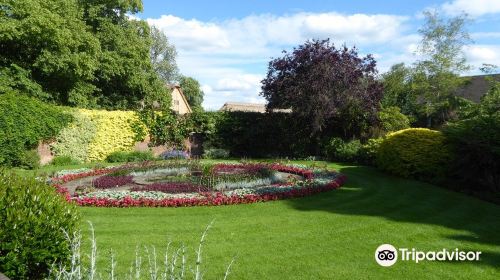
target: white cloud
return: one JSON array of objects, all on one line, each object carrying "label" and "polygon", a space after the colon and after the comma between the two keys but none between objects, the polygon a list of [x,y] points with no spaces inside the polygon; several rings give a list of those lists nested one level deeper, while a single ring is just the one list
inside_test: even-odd
[{"label": "white cloud", "polygon": [[171,15],[163,15],[158,19],[147,19],[148,23],[157,27],[164,31],[177,47],[184,50],[194,50],[211,51],[215,49],[230,47],[230,43],[226,32],[219,26],[213,23],[207,23],[199,21],[195,19],[187,20]]},{"label": "white cloud", "polygon": [[476,40],[485,39],[499,39],[500,37],[500,32],[475,32],[470,34],[472,39]]},{"label": "white cloud", "polygon": [[[205,96],[203,106],[207,109],[218,109],[226,102],[232,101],[264,103],[264,99],[259,96],[260,82],[264,77],[268,62],[271,57],[281,56],[281,50],[285,49],[289,50],[309,39],[316,38],[331,38],[337,45],[345,43],[349,46],[356,44],[360,49],[376,55],[379,72],[385,72],[395,63],[404,62],[410,64],[416,59],[414,54],[421,37],[417,34],[409,33],[407,25],[409,17],[379,14],[374,15],[362,14],[345,15],[333,12],[329,13],[302,13],[280,16],[266,14],[249,16],[239,19],[206,22],[195,19],[185,19],[171,15],[164,15],[156,19],[147,19],[148,23],[159,27],[176,47],[179,55],[177,62],[182,73],[200,80]],[[473,5],[466,1],[456,0],[441,6],[448,14],[457,13],[463,10],[475,16],[488,13],[500,12],[500,1],[477,0]],[[500,45],[473,45],[463,48],[470,63],[476,67],[484,63],[500,64]],[[499,38],[498,32],[472,33],[474,39],[489,38]]]},{"label": "white cloud", "polygon": [[255,84],[259,83],[263,78],[259,75],[251,75],[247,74],[245,75],[241,75],[237,77],[225,78],[219,79],[217,83],[217,87],[215,89],[218,91],[247,91],[253,88]]},{"label": "white cloud", "polygon": [[483,16],[481,15],[500,13],[500,0],[456,0],[444,3],[441,8],[449,15],[456,15],[465,12],[470,15],[474,17]]},{"label": "white cloud", "polygon": [[390,15],[374,15],[356,14],[347,16],[334,13],[329,13],[325,14],[318,14],[306,15],[303,20],[302,34],[306,37],[321,37],[319,38],[331,37],[337,40],[351,42],[363,43],[386,42],[398,36],[401,30],[401,25],[408,18]]},{"label": "white cloud", "polygon": [[225,73],[221,73],[221,78],[214,82],[215,86],[205,85],[201,88],[204,90],[205,98],[203,105],[206,109],[218,110],[225,102],[240,102],[261,103],[265,103],[264,99],[259,96],[260,90],[260,81],[264,78],[260,75],[248,74],[233,74]]},{"label": "white cloud", "polygon": [[469,63],[475,68],[480,67],[483,63],[487,63],[496,65],[500,65],[500,45],[472,45],[464,47],[464,51]]},{"label": "white cloud", "polygon": [[362,43],[385,42],[389,41],[399,34],[402,25],[407,19],[406,17],[391,15],[368,15],[362,14],[346,15],[333,13],[301,13],[283,16],[263,15],[254,15],[239,19],[235,19],[218,22],[202,22],[195,19],[186,20],[172,15],[164,15],[157,19],[147,19],[148,23],[156,26],[163,30],[176,46],[187,51],[201,51],[245,54],[252,54],[265,51],[269,45],[295,45],[311,38],[325,38],[329,37],[338,42],[353,42]]}]

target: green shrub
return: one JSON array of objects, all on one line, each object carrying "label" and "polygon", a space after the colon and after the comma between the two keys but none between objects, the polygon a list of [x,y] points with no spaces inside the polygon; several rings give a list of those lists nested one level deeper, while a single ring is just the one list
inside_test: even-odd
[{"label": "green shrub", "polygon": [[121,151],[116,151],[118,152],[114,152],[107,156],[106,161],[111,163],[120,162],[127,162],[129,152]]},{"label": "green shrub", "polygon": [[56,166],[79,165],[81,162],[78,161],[69,156],[55,156],[51,162],[52,165]]},{"label": "green shrub", "polygon": [[206,148],[208,149],[204,149],[203,158],[208,159],[226,159],[230,157],[230,154],[228,150],[215,148]]},{"label": "green shrub", "polygon": [[383,140],[383,138],[372,138],[374,139],[369,139],[366,143],[362,145],[359,151],[358,158],[359,156],[359,162],[364,164],[371,165],[375,165],[375,162],[379,147]]},{"label": "green shrub", "polygon": [[64,112],[61,108],[53,106],[15,92],[0,94],[0,165],[9,166],[32,166],[33,154],[27,151],[35,149],[41,140],[45,140],[55,137],[58,133],[71,119],[71,115]]},{"label": "green shrub", "polygon": [[343,162],[357,162],[358,158],[359,152],[362,146],[359,140],[353,140],[349,142],[345,142],[340,138],[335,137],[330,140],[326,147],[326,153],[327,157],[331,160],[335,160]]},{"label": "green shrub", "polygon": [[431,180],[442,178],[448,166],[451,156],[449,148],[445,143],[445,138],[441,132],[423,128],[412,128],[391,133],[386,136],[380,145],[377,154],[376,162],[378,167],[393,174],[405,177],[410,177]]},{"label": "green shrub", "polygon": [[12,279],[41,279],[47,275],[48,270],[53,263],[58,262],[66,263],[70,252],[64,230],[71,235],[78,227],[78,216],[75,207],[67,202],[53,187],[33,178],[23,178],[0,171],[0,271]]},{"label": "green shrub", "polygon": [[452,148],[454,155],[450,172],[450,178],[459,185],[460,189],[476,192],[500,192],[500,83],[497,83],[482,99],[477,109],[474,117],[451,124],[445,127],[443,131]]},{"label": "green shrub", "polygon": [[405,115],[401,113],[401,111],[399,107],[392,106],[384,108],[378,112],[378,117],[380,121],[381,128],[386,132],[391,132],[400,130],[405,129],[410,127],[410,122],[409,118]]},{"label": "green shrub", "polygon": [[134,151],[129,154],[128,161],[131,162],[144,161],[155,160],[155,158],[151,151]]},{"label": "green shrub", "polygon": [[132,162],[143,161],[154,160],[155,158],[152,153],[151,151],[134,151],[130,152],[124,151],[117,151],[119,152],[114,152],[109,155],[106,159],[106,161],[111,163],[118,162]]},{"label": "green shrub", "polygon": [[26,169],[36,169],[40,167],[40,157],[37,151],[38,150],[27,150],[29,151],[24,151],[18,165],[18,167]]}]

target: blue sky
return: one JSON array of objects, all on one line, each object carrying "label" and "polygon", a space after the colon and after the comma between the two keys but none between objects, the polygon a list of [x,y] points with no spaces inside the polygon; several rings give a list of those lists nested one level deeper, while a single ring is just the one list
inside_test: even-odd
[{"label": "blue sky", "polygon": [[477,68],[483,63],[492,63],[500,66],[500,0],[397,1],[393,0],[367,1],[358,0],[344,1],[301,1],[297,0],[211,1],[163,1],[143,0],[145,12],[134,15],[161,29],[176,47],[178,54],[177,61],[181,73],[198,79],[202,83],[205,94],[204,108],[209,109],[217,109],[227,101],[264,103],[263,99],[259,97],[260,83],[266,72],[267,64],[271,57],[279,57],[282,50],[289,50],[311,38],[330,38],[337,45],[345,44],[358,47],[361,54],[373,54],[377,60],[379,72],[383,73],[394,63],[403,62],[410,63],[416,60],[414,53],[420,39],[417,31],[422,23],[422,11],[429,9],[437,9],[443,16],[452,17],[464,11],[470,15],[471,21],[467,28],[475,42],[463,49],[473,69],[470,73],[477,73]]}]

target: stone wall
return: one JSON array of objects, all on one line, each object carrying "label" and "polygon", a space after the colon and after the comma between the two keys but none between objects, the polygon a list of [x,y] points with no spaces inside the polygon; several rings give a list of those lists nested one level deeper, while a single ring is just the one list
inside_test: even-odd
[{"label": "stone wall", "polygon": [[[136,142],[134,147],[134,151],[146,151],[151,150],[154,156],[158,156],[164,152],[172,149],[170,146],[164,145],[149,147],[150,141],[149,135],[145,140],[141,142]],[[40,142],[37,148],[38,155],[40,156],[40,164],[43,165],[49,164],[53,159],[54,155],[50,148],[50,144],[53,143]],[[192,143],[187,138],[184,143],[185,149],[190,153]]]}]

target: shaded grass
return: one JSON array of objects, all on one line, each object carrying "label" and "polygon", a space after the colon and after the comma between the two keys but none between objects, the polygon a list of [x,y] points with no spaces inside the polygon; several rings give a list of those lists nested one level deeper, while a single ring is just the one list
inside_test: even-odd
[{"label": "shaded grass", "polygon": [[[112,248],[117,257],[119,273],[123,274],[133,261],[136,245],[154,245],[159,250],[164,249],[168,241],[183,242],[189,247],[188,254],[193,262],[196,245],[204,228],[211,220],[215,219],[214,226],[208,235],[204,249],[204,267],[207,279],[220,278],[233,256],[238,255],[232,270],[231,279],[379,279],[383,278],[404,279],[424,278],[429,279],[500,279],[500,206],[424,183],[384,175],[373,168],[331,164],[349,177],[347,184],[339,190],[305,198],[247,205],[181,208],[81,208],[84,222],[89,219],[94,225],[101,255],[99,263],[101,267],[109,265],[105,252]],[[374,250],[382,243],[390,243],[397,247],[412,247],[422,250],[454,249],[483,251],[482,259],[478,262],[423,262],[418,264],[400,261],[390,268],[384,268],[377,265],[374,259]],[[88,233],[86,223],[81,223],[84,232]]]}]

